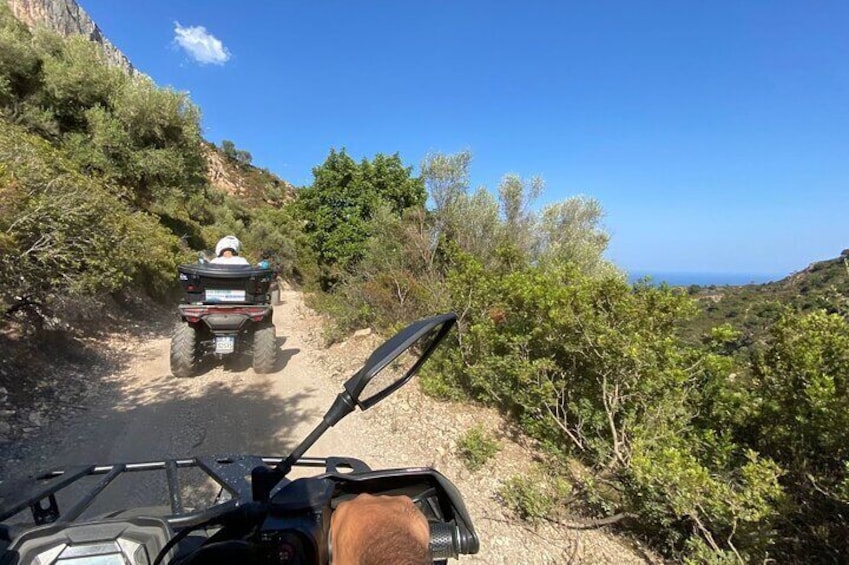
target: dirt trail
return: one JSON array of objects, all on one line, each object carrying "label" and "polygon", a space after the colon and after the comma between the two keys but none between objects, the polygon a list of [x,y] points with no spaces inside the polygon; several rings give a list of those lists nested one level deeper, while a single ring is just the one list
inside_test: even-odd
[{"label": "dirt trail", "polygon": [[[72,464],[151,460],[166,457],[243,453],[283,455],[311,430],[335,397],[341,385],[378,343],[374,336],[357,337],[328,349],[322,347],[320,318],[303,305],[301,293],[289,290],[282,294],[283,304],[274,309],[281,357],[275,373],[257,376],[248,366],[209,365],[194,379],[177,379],[169,374],[169,336],[164,336],[124,346],[129,356],[122,370],[107,377],[102,391],[85,411],[51,427],[15,450],[17,462],[7,460],[0,477]],[[511,440],[512,433],[494,411],[435,401],[423,396],[414,382],[369,412],[353,414],[324,436],[306,455],[346,455],[362,459],[373,467],[434,466],[455,482],[466,500],[482,541],[480,554],[461,558],[466,563],[640,563],[646,560],[642,553],[603,531],[573,530],[549,524],[533,528],[511,519],[495,496],[502,481],[515,474],[527,472],[534,462],[526,449]],[[471,474],[454,456],[457,439],[473,424],[482,424],[500,434],[503,448],[490,466]],[[164,491],[161,483],[134,481],[115,485],[113,496],[126,496],[135,504],[149,504]]]}]

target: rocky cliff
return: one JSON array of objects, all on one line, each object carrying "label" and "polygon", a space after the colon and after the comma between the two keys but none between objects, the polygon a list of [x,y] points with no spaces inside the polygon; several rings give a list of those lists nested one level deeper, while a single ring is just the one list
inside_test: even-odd
[{"label": "rocky cliff", "polygon": [[100,28],[74,0],[6,0],[9,6],[15,16],[31,28],[35,28],[41,26],[65,36],[76,34],[80,34],[101,45],[109,61],[134,75],[136,71],[127,57],[106,38]]},{"label": "rocky cliff", "polygon": [[213,145],[209,144],[203,148],[207,162],[207,177],[211,185],[230,194],[245,200],[273,205],[280,205],[295,199],[295,188],[288,182],[279,178],[268,170],[258,168],[251,165],[238,163],[230,159]]},{"label": "rocky cliff", "polygon": [[[39,27],[45,27],[64,36],[80,34],[101,46],[110,62],[124,69],[131,74],[143,74],[134,68],[127,57],[105,37],[104,33],[75,0],[5,0],[16,17],[32,29]],[[211,185],[238,197],[268,200],[268,191],[279,196],[272,198],[273,203],[285,202],[294,198],[294,189],[291,185],[269,172],[247,165],[238,166],[227,159],[211,145],[204,145],[204,152],[207,160],[209,181]]]}]

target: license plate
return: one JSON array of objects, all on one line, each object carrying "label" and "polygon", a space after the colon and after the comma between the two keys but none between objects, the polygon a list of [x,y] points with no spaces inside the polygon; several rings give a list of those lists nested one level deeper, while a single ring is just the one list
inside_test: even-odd
[{"label": "license plate", "polygon": [[235,343],[235,336],[215,336],[215,353],[231,353],[234,351]]},{"label": "license plate", "polygon": [[205,292],[205,301],[210,302],[244,302],[245,300],[246,294],[244,289],[240,290],[207,289]]}]

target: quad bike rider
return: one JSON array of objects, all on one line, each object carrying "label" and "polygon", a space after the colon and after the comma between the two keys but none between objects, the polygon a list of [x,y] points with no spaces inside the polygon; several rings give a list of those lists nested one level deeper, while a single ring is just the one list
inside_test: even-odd
[{"label": "quad bike rider", "polygon": [[235,236],[226,236],[216,244],[216,257],[207,263],[203,258],[199,264],[178,266],[180,282],[185,294],[179,308],[180,320],[172,336],[170,355],[171,370],[175,377],[188,377],[195,373],[200,359],[208,353],[220,357],[240,354],[251,355],[253,368],[258,373],[269,373],[274,370],[277,356],[276,330],[272,320],[273,310],[269,290],[276,276],[265,260],[256,268],[240,255],[241,243]]},{"label": "quad bike rider", "polygon": [[249,265],[248,261],[239,255],[241,248],[241,242],[234,236],[224,236],[216,245],[216,257],[210,261],[214,264]]}]

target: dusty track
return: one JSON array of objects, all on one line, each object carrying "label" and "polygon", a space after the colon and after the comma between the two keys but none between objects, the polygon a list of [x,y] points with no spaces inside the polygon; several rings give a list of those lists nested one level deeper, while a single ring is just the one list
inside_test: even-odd
[{"label": "dusty track", "polygon": [[[377,342],[373,336],[356,338],[327,350],[321,345],[319,318],[303,305],[300,292],[284,292],[284,304],[274,309],[281,355],[276,372],[258,376],[248,366],[206,365],[198,377],[178,380],[169,374],[169,336],[163,335],[124,346],[127,351],[122,370],[106,377],[100,393],[93,396],[90,406],[70,419],[55,423],[36,437],[13,448],[19,463],[12,466],[7,458],[0,477],[78,463],[151,460],[166,457],[236,453],[282,455],[311,430],[335,397],[342,381],[356,369]],[[366,414],[354,414],[327,433],[307,455],[344,455],[362,458],[374,468],[433,465],[454,480],[464,495],[483,542],[480,555],[461,558],[462,563],[612,563],[643,562],[645,557],[613,536],[600,531],[581,531],[548,524],[533,529],[508,517],[494,494],[504,479],[514,474],[526,472],[533,463],[527,450],[510,438],[513,434],[493,411],[437,402],[421,395],[415,382]],[[470,426],[479,422],[502,435],[503,448],[489,468],[470,474],[454,456],[457,438]],[[137,505],[161,503],[165,485],[154,477],[116,484],[104,506],[128,498]]]}]

